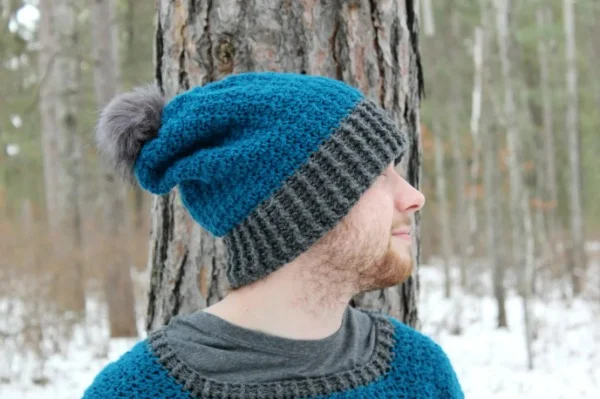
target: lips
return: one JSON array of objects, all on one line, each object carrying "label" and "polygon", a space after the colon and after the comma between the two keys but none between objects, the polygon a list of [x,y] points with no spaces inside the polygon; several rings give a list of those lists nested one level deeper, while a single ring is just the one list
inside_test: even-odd
[{"label": "lips", "polygon": [[410,229],[400,229],[393,232],[392,231],[392,236],[397,237],[401,239],[403,239],[407,241],[411,241],[411,236]]}]

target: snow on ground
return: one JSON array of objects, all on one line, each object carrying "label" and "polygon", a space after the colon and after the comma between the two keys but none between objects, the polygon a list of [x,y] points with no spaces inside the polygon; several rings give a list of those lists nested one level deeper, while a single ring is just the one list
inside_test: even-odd
[{"label": "snow on ground", "polygon": [[492,297],[467,297],[462,301],[461,324],[463,331],[459,336],[450,333],[455,322],[457,304],[443,299],[442,276],[438,268],[421,267],[421,291],[420,314],[423,332],[435,339],[446,351],[454,366],[468,398],[512,399],[517,398],[563,398],[600,399],[600,308],[600,304],[576,300],[568,306],[562,298],[550,298],[543,302],[538,300],[534,302],[533,311],[537,335],[533,344],[534,370],[528,370],[525,344],[522,301],[513,293],[509,293],[506,304],[508,329],[496,329],[496,304]]},{"label": "snow on ground", "polygon": [[[457,372],[467,398],[496,399],[533,398],[556,399],[560,398],[599,399],[600,393],[600,305],[598,300],[577,300],[567,305],[564,299],[550,295],[546,300],[533,303],[537,335],[534,345],[534,370],[528,370],[523,333],[522,310],[520,299],[510,291],[507,300],[508,329],[499,330],[494,327],[496,310],[493,298],[488,296],[462,296],[462,312],[457,312],[457,303],[443,298],[443,277],[438,266],[422,266],[420,270],[421,291],[420,312],[423,331],[437,341],[445,349]],[[46,363],[43,372],[37,371],[32,362],[17,355],[6,346],[0,347],[0,367],[0,399],[47,399],[51,398],[70,399],[78,398],[105,364],[116,359],[138,340],[134,339],[107,341],[106,312],[92,302],[89,314],[93,317],[84,328],[78,328],[63,354],[50,357]],[[459,336],[450,333],[456,322],[458,313],[462,332]],[[34,384],[31,379],[42,376],[46,379],[44,384]]]},{"label": "snow on ground", "polygon": [[[97,301],[88,300],[86,306],[87,319],[84,328],[79,326],[74,329],[73,336],[65,347],[60,353],[49,356],[42,368],[35,357],[25,351],[17,349],[14,341],[0,347],[0,399],[26,399],[49,398],[72,399],[79,398],[98,372],[107,362],[115,360],[137,342],[141,338],[133,339],[108,339],[108,330],[106,310],[103,306],[99,306]],[[142,331],[141,319],[137,328]],[[50,335],[57,335],[53,332],[46,332]]]}]

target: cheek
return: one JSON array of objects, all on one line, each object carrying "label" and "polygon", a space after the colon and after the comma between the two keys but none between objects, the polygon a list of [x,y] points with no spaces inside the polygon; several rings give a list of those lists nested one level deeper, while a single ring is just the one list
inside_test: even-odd
[{"label": "cheek", "polygon": [[373,191],[368,193],[360,200],[362,201],[353,208],[348,216],[348,221],[362,238],[369,239],[372,243],[375,240],[390,239],[394,212],[393,198],[380,191]]},{"label": "cheek", "polygon": [[381,228],[386,228],[391,229],[394,213],[394,206],[392,198],[382,198],[371,210],[372,220]]},{"label": "cheek", "polygon": [[382,205],[372,210],[368,219],[367,227],[365,225],[365,230],[369,232],[370,237],[375,238],[382,242],[386,243],[391,237],[393,214],[389,207]]}]

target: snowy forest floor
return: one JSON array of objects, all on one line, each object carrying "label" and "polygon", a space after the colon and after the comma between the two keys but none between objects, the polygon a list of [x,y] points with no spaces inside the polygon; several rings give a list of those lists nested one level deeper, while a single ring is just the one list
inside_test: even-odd
[{"label": "snowy forest floor", "polygon": [[[600,398],[600,302],[597,298],[589,297],[569,302],[551,290],[544,294],[544,299],[535,299],[533,309],[535,319],[534,370],[528,370],[524,339],[521,299],[511,290],[507,294],[508,329],[496,329],[496,308],[494,299],[489,295],[460,295],[462,312],[457,312],[457,301],[443,298],[443,276],[440,265],[420,267],[421,295],[419,309],[423,332],[441,344],[450,358],[457,372],[467,398],[493,399],[534,398],[554,399],[576,397],[582,399]],[[108,339],[106,309],[98,305],[99,301],[88,301],[88,319],[83,327],[75,328],[73,336],[61,348],[61,355],[49,355],[42,368],[31,354],[27,355],[6,341],[0,349],[0,399],[60,398],[65,399],[78,399],[94,377],[108,362],[116,359],[139,339]],[[0,301],[0,332],[12,321],[6,318],[9,300]],[[482,273],[480,279],[481,292],[491,292],[489,278]],[[592,263],[590,273],[594,280],[598,280],[600,265]],[[143,306],[140,306],[139,330],[143,331]],[[146,280],[144,275],[135,275],[136,285]],[[462,333],[452,334],[457,319]],[[600,287],[600,281],[588,281],[593,286]]]}]

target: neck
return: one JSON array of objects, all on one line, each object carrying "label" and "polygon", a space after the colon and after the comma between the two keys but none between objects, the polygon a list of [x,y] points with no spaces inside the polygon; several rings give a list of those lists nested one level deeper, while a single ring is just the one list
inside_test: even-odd
[{"label": "neck", "polygon": [[273,335],[291,339],[304,340],[323,339],[335,333],[341,326],[344,313],[354,293],[352,289],[341,279],[332,279],[331,274],[324,275],[311,267],[302,267],[290,264],[280,269],[258,282],[232,291],[221,301],[203,310],[241,327],[257,330]]}]

